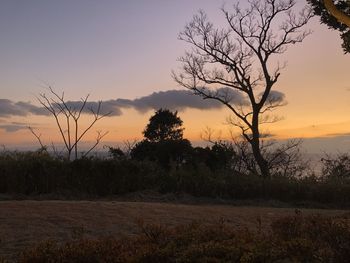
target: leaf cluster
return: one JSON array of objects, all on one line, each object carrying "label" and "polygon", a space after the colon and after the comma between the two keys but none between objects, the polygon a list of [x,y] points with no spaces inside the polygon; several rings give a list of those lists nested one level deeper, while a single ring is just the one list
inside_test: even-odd
[{"label": "leaf cluster", "polygon": [[[350,28],[348,27],[344,24],[340,22],[332,15],[329,12],[326,8],[324,2],[323,4],[323,0],[308,0],[308,1],[311,5],[316,15],[319,16],[322,23],[327,25],[330,28],[339,31],[342,41],[343,41],[342,46],[344,53],[349,53],[350,51]],[[335,5],[338,10],[349,16],[350,16],[350,5],[349,1],[345,0],[337,0],[339,1],[335,1]]]}]

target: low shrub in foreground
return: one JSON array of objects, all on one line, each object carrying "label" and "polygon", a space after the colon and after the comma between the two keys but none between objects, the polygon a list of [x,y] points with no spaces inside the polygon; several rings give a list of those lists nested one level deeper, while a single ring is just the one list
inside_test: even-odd
[{"label": "low shrub in foreground", "polygon": [[68,242],[62,245],[52,242],[46,242],[25,251],[20,255],[19,262],[23,263],[40,262],[147,262],[347,262],[350,257],[350,228],[349,219],[345,217],[338,217],[304,216],[300,214],[280,219],[272,223],[271,230],[263,231],[258,227],[256,231],[245,229],[236,229],[227,225],[223,222],[211,225],[207,225],[196,223],[170,228],[159,225],[146,225],[140,224],[141,232],[136,237],[124,239],[107,238],[94,240],[83,239]]}]

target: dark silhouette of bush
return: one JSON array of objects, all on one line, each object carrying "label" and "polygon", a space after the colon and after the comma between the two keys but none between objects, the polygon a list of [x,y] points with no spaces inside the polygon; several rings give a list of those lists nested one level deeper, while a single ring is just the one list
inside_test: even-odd
[{"label": "dark silhouette of bush", "polygon": [[118,147],[113,147],[107,146],[108,150],[108,153],[111,158],[115,160],[123,160],[127,158],[127,157],[123,150],[122,150]]},{"label": "dark silhouette of bush", "polygon": [[241,161],[238,157],[236,152],[232,145],[219,143],[215,143],[210,147],[201,148],[203,147],[197,147],[193,148],[192,155],[192,164],[195,165],[202,163],[209,167],[211,171],[226,170],[232,170],[239,173],[235,168],[236,164]]},{"label": "dark silhouette of bush", "polygon": [[[247,173],[238,172],[229,165],[225,168],[218,169],[207,162],[213,154],[209,148],[203,150],[193,149],[187,144],[187,149],[191,150],[189,158],[185,154],[173,156],[167,150],[170,149],[172,141],[157,144],[158,147],[163,147],[164,151],[157,150],[153,156],[156,161],[149,159],[112,159],[84,158],[70,162],[54,158],[43,152],[30,152],[26,153],[10,152],[0,154],[0,194],[29,196],[46,195],[60,196],[62,198],[75,198],[120,195],[132,192],[146,190],[152,190],[164,193],[184,193],[198,197],[218,198],[240,200],[277,200],[294,205],[310,205],[340,207],[350,207],[350,179],[339,176],[313,177],[297,177],[272,176],[268,178],[263,178],[253,173]],[[229,163],[235,164],[235,156]],[[180,144],[180,150],[186,147]],[[218,153],[214,150],[214,156]]]},{"label": "dark silhouette of bush", "polygon": [[323,166],[322,169],[322,173],[324,177],[336,179],[337,178],[350,179],[350,155],[346,153],[342,154],[338,154],[337,156],[333,156],[327,155],[323,158],[321,160]]},{"label": "dark silhouette of bush", "polygon": [[145,160],[155,162],[165,169],[169,170],[172,164],[178,166],[188,161],[192,153],[192,147],[190,142],[184,138],[180,140],[166,140],[158,142],[153,142],[144,140],[136,144],[134,148],[131,151],[131,158],[136,160],[143,161]]},{"label": "dark silhouette of bush", "polygon": [[64,193],[69,196],[70,195],[80,194],[94,196],[98,196],[115,195],[152,188],[156,187],[156,180],[159,175],[158,168],[154,164],[145,162],[138,162],[130,160],[106,160],[94,158],[84,158],[75,160],[71,162],[61,160],[53,158],[47,155],[42,156],[35,153],[15,153],[0,156],[0,193],[30,195],[49,194],[56,193],[54,194]]},{"label": "dark silhouette of bush", "polygon": [[60,244],[51,241],[42,243],[21,253],[18,262],[24,263],[35,262],[340,262],[348,262],[350,250],[350,222],[348,217],[324,217],[315,215],[305,216],[297,212],[295,215],[279,219],[272,223],[271,230],[263,230],[258,222],[256,229],[240,229],[227,225],[224,220],[214,224],[192,223],[171,228],[155,224],[145,225],[140,221],[140,233],[133,237],[118,239],[112,237],[92,240],[88,239],[75,240]]}]

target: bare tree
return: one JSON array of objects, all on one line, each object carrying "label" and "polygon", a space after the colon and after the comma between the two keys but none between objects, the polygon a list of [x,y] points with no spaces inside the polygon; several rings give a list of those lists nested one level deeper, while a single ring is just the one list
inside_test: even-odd
[{"label": "bare tree", "polygon": [[[301,144],[303,142],[299,139],[288,140],[286,143],[277,142],[276,140],[263,141],[261,144],[261,151],[267,162],[269,170],[271,174],[286,177],[300,177],[312,174],[312,170],[309,166],[310,161],[301,154]],[[231,140],[227,140],[221,139],[220,133],[218,136],[214,136],[214,129],[206,128],[202,135],[202,139],[213,145],[217,145],[223,148],[227,149],[233,153],[232,158],[232,167],[234,171],[243,174],[249,172],[255,174],[259,171],[251,149],[248,142],[240,139],[231,132]]]},{"label": "bare tree", "polygon": [[[60,95],[54,91],[51,87],[47,87],[50,93],[50,97],[43,93],[39,94],[37,98],[39,102],[54,118],[63,141],[67,154],[67,159],[71,160],[73,150],[75,159],[78,159],[78,144],[86,134],[96,123],[98,121],[111,114],[111,112],[105,113],[101,112],[102,101],[99,101],[96,108],[92,107],[88,109],[93,117],[88,125],[80,131],[79,121],[87,106],[88,95],[84,98],[82,98],[80,103],[76,106],[71,106],[68,101],[65,100],[64,93]],[[104,132],[98,131],[97,134],[95,143],[85,152],[83,156],[87,156],[100,142],[104,136],[106,136],[108,132]],[[40,139],[41,135],[37,135],[32,128],[29,128],[32,133],[37,139],[42,147],[43,145]]]},{"label": "bare tree", "polygon": [[[213,23],[209,22],[206,14],[201,10],[179,35],[179,39],[188,43],[192,46],[192,50],[179,59],[182,64],[181,74],[173,73],[173,77],[177,83],[205,99],[212,99],[220,102],[232,112],[234,116],[228,121],[233,125],[240,128],[243,136],[250,145],[261,174],[269,177],[269,166],[261,151],[261,133],[259,129],[260,125],[277,121],[275,117],[271,117],[268,113],[277,107],[284,105],[282,93],[270,91],[280,76],[280,72],[283,67],[278,64],[272,68],[271,59],[276,55],[284,53],[289,45],[302,42],[311,31],[300,31],[313,15],[311,9],[305,7],[297,16],[293,11],[295,0],[249,0],[246,9],[241,8],[239,3],[234,4],[232,12],[222,7],[223,14],[228,28],[215,28]],[[238,91],[245,96],[245,100],[240,103],[234,102],[234,96]],[[223,86],[227,89],[214,89]]]}]

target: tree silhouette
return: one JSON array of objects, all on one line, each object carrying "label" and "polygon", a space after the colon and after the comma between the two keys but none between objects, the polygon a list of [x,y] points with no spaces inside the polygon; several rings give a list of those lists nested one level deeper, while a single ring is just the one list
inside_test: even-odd
[{"label": "tree silhouette", "polygon": [[[232,112],[234,117],[229,120],[230,124],[240,128],[243,136],[250,144],[256,161],[263,176],[270,176],[268,164],[261,151],[261,134],[259,129],[261,124],[275,122],[277,119],[266,114],[278,106],[283,105],[281,93],[271,93],[272,88],[279,78],[282,66],[271,67],[271,60],[276,55],[284,53],[288,46],[302,42],[310,32],[299,30],[305,25],[313,15],[311,8],[305,8],[297,15],[292,11],[295,4],[295,0],[268,0],[264,1],[250,0],[246,9],[242,9],[238,3],[233,6],[233,11],[222,8],[223,15],[228,27],[220,28],[215,28],[213,23],[209,22],[206,14],[201,10],[179,35],[179,39],[191,44],[192,49],[179,59],[183,66],[181,74],[173,73],[173,77],[177,83],[205,99],[213,99],[219,101]],[[237,91],[243,94],[247,100],[234,103],[234,97]],[[227,87],[225,89],[215,89],[219,87]]]},{"label": "tree silhouette", "polygon": [[183,132],[184,128],[181,127],[183,122],[177,115],[177,111],[173,112],[167,109],[159,109],[150,119],[148,124],[143,132],[145,138],[151,142],[159,142],[169,140],[181,140],[183,137]]},{"label": "tree silhouette", "polygon": [[[42,92],[37,98],[40,104],[51,114],[55,121],[65,147],[67,154],[67,159],[71,161],[72,151],[76,160],[78,157],[78,145],[90,129],[101,119],[111,114],[111,112],[103,113],[101,109],[102,101],[99,101],[96,108],[89,108],[90,113],[93,117],[87,127],[81,128],[79,121],[83,113],[86,108],[89,95],[82,99],[78,106],[71,106],[68,101],[65,100],[64,93],[60,95],[48,86],[49,96]],[[83,157],[87,156],[101,141],[103,137],[109,133],[98,131],[95,142],[84,154]],[[40,139],[41,135],[37,135],[30,126],[29,129],[39,142],[43,149],[43,145]],[[54,151],[56,151],[54,146],[53,144]]]},{"label": "tree silhouette", "polygon": [[182,128],[183,121],[177,115],[177,111],[173,112],[167,109],[158,109],[154,115],[150,117],[149,122],[143,132],[145,138],[134,146],[130,154],[132,159],[153,161],[160,164],[164,169],[169,169],[172,161],[177,165],[181,164],[191,154],[192,148],[191,144],[187,139],[183,139],[183,132],[184,128]]},{"label": "tree silhouette", "polygon": [[345,53],[350,53],[350,0],[344,0],[336,1],[334,4],[332,0],[308,0],[312,7],[316,15],[320,16],[321,22],[327,25],[329,28],[340,31],[342,40],[342,47]]}]

